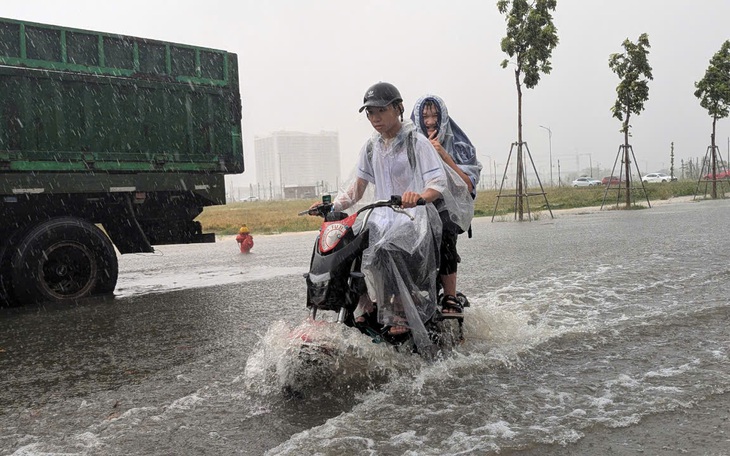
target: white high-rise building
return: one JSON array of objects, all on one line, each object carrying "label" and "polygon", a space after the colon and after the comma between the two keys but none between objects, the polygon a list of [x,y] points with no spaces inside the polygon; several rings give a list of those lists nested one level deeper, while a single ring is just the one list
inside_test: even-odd
[{"label": "white high-rise building", "polygon": [[254,143],[256,162],[256,175],[261,194],[266,199],[276,199],[298,197],[314,197],[324,192],[337,190],[340,180],[340,158],[338,133],[325,131],[315,134],[297,132],[279,131],[264,137],[256,137]]}]

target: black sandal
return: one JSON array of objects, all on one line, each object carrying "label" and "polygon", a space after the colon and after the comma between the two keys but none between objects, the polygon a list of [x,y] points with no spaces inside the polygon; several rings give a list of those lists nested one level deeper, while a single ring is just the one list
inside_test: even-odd
[{"label": "black sandal", "polygon": [[441,313],[444,318],[463,318],[463,307],[461,303],[457,297],[452,295],[444,295],[441,301]]},{"label": "black sandal", "polygon": [[377,312],[366,312],[354,319],[354,325],[359,328],[371,327],[377,324]]}]

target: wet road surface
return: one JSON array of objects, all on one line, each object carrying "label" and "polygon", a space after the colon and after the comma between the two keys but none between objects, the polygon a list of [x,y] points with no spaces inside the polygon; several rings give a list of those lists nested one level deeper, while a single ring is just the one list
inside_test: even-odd
[{"label": "wet road surface", "polygon": [[458,287],[471,298],[466,342],[451,358],[433,363],[392,351],[352,334],[331,335],[358,356],[342,360],[350,374],[298,401],[282,395],[277,383],[288,351],[286,334],[306,318],[303,274],[306,270],[315,233],[258,236],[251,255],[241,255],[231,237],[214,244],[158,247],[158,253],[120,256],[120,278],[115,298],[87,300],[76,305],[0,309],[0,454],[327,454],[514,454],[553,450],[558,453],[597,429],[629,428],[657,414],[676,413],[728,395],[730,339],[726,285],[730,272],[730,255],[720,239],[730,220],[730,203],[724,200],[668,205],[640,211],[614,211],[540,219],[530,223],[489,223],[489,217],[474,221],[474,239],[459,238],[462,262]]}]

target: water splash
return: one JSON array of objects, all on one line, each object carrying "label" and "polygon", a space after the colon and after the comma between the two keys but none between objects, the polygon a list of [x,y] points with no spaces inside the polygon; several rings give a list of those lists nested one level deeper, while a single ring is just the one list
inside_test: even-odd
[{"label": "water splash", "polygon": [[297,396],[309,396],[335,392],[363,391],[383,383],[395,374],[417,369],[424,361],[412,354],[399,352],[396,348],[383,343],[375,343],[357,330],[338,323],[322,320],[307,320],[294,328],[282,321],[277,321],[270,326],[247,361],[244,373],[244,382],[247,390],[256,394],[266,396],[285,393]]}]

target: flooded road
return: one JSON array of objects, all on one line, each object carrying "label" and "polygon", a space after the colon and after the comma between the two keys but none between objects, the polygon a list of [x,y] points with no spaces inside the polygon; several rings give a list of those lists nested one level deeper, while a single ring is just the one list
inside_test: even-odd
[{"label": "flooded road", "polygon": [[[563,454],[606,430],[635,428],[660,416],[675,419],[710,402],[727,401],[730,388],[730,312],[727,295],[730,255],[723,242],[730,219],[730,200],[670,204],[644,210],[544,216],[532,223],[490,223],[489,217],[474,220],[474,239],[460,238],[460,288],[470,299],[465,343],[449,358],[432,363],[390,349],[358,334],[331,329],[330,337],[350,355],[340,360],[342,377],[330,379],[302,400],[282,396],[279,382],[292,347],[286,335],[306,318],[304,274],[315,233],[256,236],[252,254],[242,256],[230,236],[214,244],[158,247],[158,253],[120,256],[120,278],[115,296],[65,307],[0,309],[0,454],[160,455],[167,454],[380,454]],[[730,445],[730,422],[724,428],[687,448],[690,454],[719,454]],[[666,432],[642,450],[649,454],[679,454]]]}]

